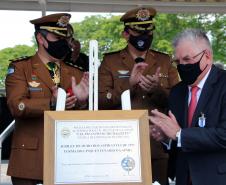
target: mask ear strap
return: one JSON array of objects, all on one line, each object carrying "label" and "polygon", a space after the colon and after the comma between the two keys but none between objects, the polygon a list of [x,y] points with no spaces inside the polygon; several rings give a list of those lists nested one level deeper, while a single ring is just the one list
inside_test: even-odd
[{"label": "mask ear strap", "polygon": [[202,72],[208,67],[208,63],[202,71]]},{"label": "mask ear strap", "polygon": [[[200,59],[199,63],[200,63],[206,51],[204,49],[204,51]],[[208,67],[208,63],[202,71],[202,72]]]}]

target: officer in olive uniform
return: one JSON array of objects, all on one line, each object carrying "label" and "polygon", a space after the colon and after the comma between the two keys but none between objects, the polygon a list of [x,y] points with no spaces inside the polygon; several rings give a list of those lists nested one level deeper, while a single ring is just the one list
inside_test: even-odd
[{"label": "officer in olive uniform", "polygon": [[11,153],[7,174],[11,176],[13,185],[35,185],[43,181],[43,154],[44,110],[54,110],[57,94],[57,87],[60,87],[71,92],[67,94],[66,103],[66,109],[79,109],[83,107],[88,97],[88,74],[80,71],[64,64],[63,60],[70,50],[67,40],[67,37],[71,36],[68,30],[69,21],[71,16],[70,14],[60,13],[62,14],[54,14],[30,21],[35,25],[35,35],[38,46],[38,51],[34,56],[15,60],[10,63],[6,80],[6,87],[7,103],[12,114],[15,119],[15,127],[12,144]]},{"label": "officer in olive uniform", "polygon": [[[127,42],[127,47],[120,51],[106,54],[99,69],[99,103],[100,109],[121,109],[121,93],[130,88],[132,105],[132,109],[148,109],[149,111],[156,108],[163,112],[165,112],[167,108],[167,99],[168,91],[179,81],[177,71],[171,64],[170,57],[166,54],[149,49],[151,45],[153,37],[153,32],[155,28],[152,18],[156,15],[156,10],[150,7],[140,7],[127,12],[121,17],[120,21],[124,22],[124,31],[121,33]],[[152,171],[153,181],[158,181],[163,185],[167,183],[167,168],[168,154],[165,153],[162,147],[161,143],[155,141],[151,139],[152,167]],[[149,129],[153,128],[151,125]]]}]

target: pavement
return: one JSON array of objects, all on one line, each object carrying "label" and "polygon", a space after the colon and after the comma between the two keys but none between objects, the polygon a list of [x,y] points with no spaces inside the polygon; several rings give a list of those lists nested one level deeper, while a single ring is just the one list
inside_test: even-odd
[{"label": "pavement", "polygon": [[7,176],[6,173],[8,165],[8,161],[3,160],[0,167],[1,167],[0,173],[1,172],[0,184],[3,185],[12,185],[10,176]]}]

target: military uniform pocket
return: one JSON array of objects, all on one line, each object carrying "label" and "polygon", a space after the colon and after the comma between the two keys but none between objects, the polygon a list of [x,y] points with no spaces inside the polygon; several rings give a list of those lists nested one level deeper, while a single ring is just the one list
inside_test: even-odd
[{"label": "military uniform pocket", "polygon": [[29,87],[29,92],[30,98],[35,98],[44,97],[44,93],[42,88],[40,87],[35,87],[37,88],[33,87]]},{"label": "military uniform pocket", "polygon": [[27,138],[22,138],[14,140],[12,144],[12,149],[27,149],[34,150],[38,148],[38,138],[34,137],[25,137]]}]

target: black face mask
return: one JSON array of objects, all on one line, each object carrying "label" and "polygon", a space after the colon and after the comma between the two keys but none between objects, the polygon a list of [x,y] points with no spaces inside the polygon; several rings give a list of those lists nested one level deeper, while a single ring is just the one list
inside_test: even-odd
[{"label": "black face mask", "polygon": [[145,51],[149,49],[151,45],[153,39],[153,35],[143,34],[143,35],[136,36],[130,35],[129,40],[129,41],[131,44],[132,45],[139,51]]},{"label": "black face mask", "polygon": [[203,70],[203,71],[200,68],[200,61],[201,61],[204,54],[203,54],[199,61],[193,64],[178,64],[177,67],[178,72],[183,83],[187,84],[185,85],[190,85],[194,83],[202,72],[204,71],[208,65],[206,65],[206,66]]},{"label": "black face mask", "polygon": [[57,41],[50,41],[46,38],[45,38],[48,43],[48,47],[47,49],[44,45],[44,47],[48,53],[48,54],[57,59],[61,59],[61,60],[65,58],[68,53],[70,52],[71,48],[70,48],[66,39],[61,39]]}]

